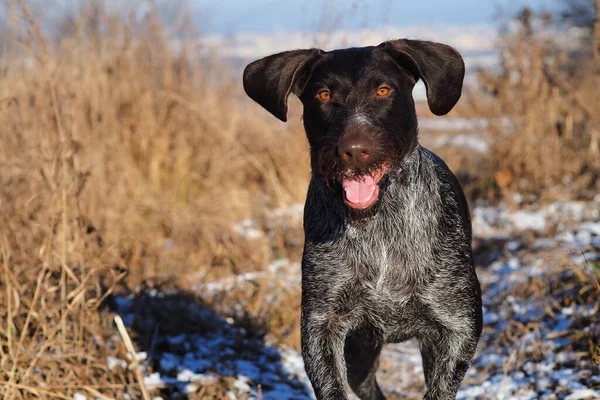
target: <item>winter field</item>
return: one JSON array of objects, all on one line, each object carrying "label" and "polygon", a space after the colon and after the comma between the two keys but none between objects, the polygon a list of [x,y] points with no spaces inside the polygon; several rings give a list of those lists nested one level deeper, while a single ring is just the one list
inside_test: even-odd
[{"label": "winter field", "polygon": [[[600,34],[600,28],[561,20],[548,29],[547,16],[522,13],[498,36],[493,26],[442,27],[432,32],[423,27],[367,29],[281,37],[234,34],[228,42],[210,35],[188,40],[194,30],[185,12],[167,14],[178,23],[164,26],[164,9],[146,4],[135,12],[121,11],[95,0],[60,21],[60,35],[47,33],[46,10],[15,1],[0,5],[9,23],[0,23],[0,397],[4,399],[266,399],[314,399],[299,352],[299,333],[303,203],[310,175],[307,143],[302,128],[300,103],[290,98],[289,123],[280,123],[246,98],[240,85],[240,66],[254,57],[292,45],[376,44],[390,36],[410,36],[442,41],[446,38],[466,55],[468,81],[459,105],[446,117],[433,117],[427,108],[421,85],[415,89],[422,145],[441,155],[458,177],[470,202],[477,272],[483,289],[484,328],[476,357],[459,392],[458,399],[600,399],[600,114],[599,109],[600,53],[587,38]],[[389,399],[420,399],[426,389],[417,345],[413,341],[384,347],[377,380]]]},{"label": "winter field", "polygon": [[[598,283],[596,279],[600,254],[600,196],[589,202],[558,202],[529,210],[511,210],[503,206],[475,206],[473,212],[478,273],[484,292],[484,331],[475,361],[458,395],[458,399],[566,399],[570,400],[600,398],[599,353],[592,359],[588,358],[588,335],[598,335]],[[243,318],[243,310],[237,306],[230,310],[232,317],[223,317],[173,293],[153,289],[142,294],[115,298],[115,309],[130,325],[135,322],[157,329],[149,350],[138,354],[144,369],[144,381],[148,388],[166,388],[170,395],[192,393],[221,379],[231,379],[227,398],[313,399],[299,352],[283,343],[275,344],[267,338],[257,338],[245,328],[236,326],[236,318]],[[206,299],[228,295],[264,280],[268,297],[281,290],[298,291],[300,279],[300,266],[296,259],[279,258],[257,272],[243,273],[215,281],[198,283],[194,291]],[[385,347],[378,376],[383,390],[393,398],[420,398],[424,389],[421,360],[417,343],[409,342]],[[303,205],[297,204],[271,212],[264,226],[253,220],[244,220],[232,227],[235,234],[250,242],[273,235],[273,226],[299,230]],[[170,317],[161,313],[171,309],[188,314],[187,324],[211,326],[200,334],[178,324],[174,329],[168,326]],[[107,360],[110,369],[127,367],[127,360],[111,358]],[[147,310],[167,308],[155,315]]]}]

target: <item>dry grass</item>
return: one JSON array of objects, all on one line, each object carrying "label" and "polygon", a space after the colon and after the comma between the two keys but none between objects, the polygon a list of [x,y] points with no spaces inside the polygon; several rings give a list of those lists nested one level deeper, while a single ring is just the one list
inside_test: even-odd
[{"label": "dry grass", "polygon": [[[596,106],[600,101],[600,49],[597,44],[600,40],[600,22],[583,33],[583,39],[565,39],[564,34],[551,33],[556,28],[550,15],[535,15],[528,9],[524,9],[518,17],[511,21],[512,30],[500,36],[501,63],[499,72],[480,71],[479,81],[491,97],[472,96],[471,103],[479,114],[488,116],[495,141],[492,160],[495,181],[505,195],[510,189],[537,195],[554,197],[565,196],[565,187],[576,196],[593,197],[597,191],[600,178],[600,109]],[[595,35],[596,40],[585,40],[586,35]]]},{"label": "dry grass", "polygon": [[[266,210],[302,202],[309,177],[307,145],[299,123],[299,113],[292,108],[292,124],[284,125],[244,101],[238,78],[222,79],[234,74],[189,41],[175,50],[154,11],[116,16],[94,2],[69,23],[60,39],[48,40],[25,5],[10,2],[13,49],[0,55],[0,254],[0,396],[5,399],[46,398],[71,398],[76,391],[103,398],[119,398],[126,392],[136,399],[142,396],[139,380],[131,369],[107,369],[106,356],[127,359],[127,349],[117,335],[111,312],[103,305],[113,292],[131,292],[157,284],[187,289],[204,280],[211,281],[233,273],[260,270],[277,257],[298,260],[302,245],[299,227],[289,230],[270,227],[268,239],[249,241],[232,234],[231,225],[245,218],[265,221]],[[282,289],[269,301],[265,301],[265,286],[259,282],[256,286],[232,291],[214,300],[212,306],[224,313],[242,302],[245,314],[237,323],[261,328],[292,345],[298,344],[299,292]],[[223,387],[198,393],[196,398],[223,396]],[[461,154],[460,163],[465,170],[476,168]],[[530,174],[528,168],[515,170],[514,174]],[[160,306],[150,310],[161,316]],[[189,29],[183,17],[179,26]]]},{"label": "dry grass", "polygon": [[0,82],[0,238],[2,273],[0,284],[0,393],[3,398],[53,397],[68,398],[77,390],[117,397],[126,388],[135,398],[140,396],[132,371],[107,371],[106,356],[126,357],[122,343],[112,337],[115,333],[110,313],[98,308],[113,290],[132,290],[143,281],[180,280],[185,284],[193,271],[204,271],[205,279],[261,267],[280,249],[265,242],[262,246],[240,244],[230,231],[231,224],[245,217],[261,215],[262,210],[301,201],[308,177],[308,160],[297,152],[306,147],[303,135],[270,119],[265,113],[246,112],[236,80],[212,85],[213,77],[227,75],[224,65],[213,65],[190,44],[174,52],[168,43],[170,39],[151,12],[137,19],[107,14],[93,16],[102,31],[109,33],[101,37],[88,29],[93,9],[84,10],[66,35],[56,42],[47,41],[26,6],[19,4],[10,9],[17,49],[3,55]]}]

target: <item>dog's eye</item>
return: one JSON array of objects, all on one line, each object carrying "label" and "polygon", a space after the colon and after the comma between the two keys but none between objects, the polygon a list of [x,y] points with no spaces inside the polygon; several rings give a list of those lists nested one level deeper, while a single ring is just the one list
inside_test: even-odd
[{"label": "dog's eye", "polygon": [[317,97],[322,101],[327,101],[331,100],[331,92],[327,89],[323,89],[325,90],[322,90],[317,93]]},{"label": "dog's eye", "polygon": [[391,90],[392,89],[386,86],[382,86],[377,89],[376,95],[380,97],[384,97],[390,94]]}]

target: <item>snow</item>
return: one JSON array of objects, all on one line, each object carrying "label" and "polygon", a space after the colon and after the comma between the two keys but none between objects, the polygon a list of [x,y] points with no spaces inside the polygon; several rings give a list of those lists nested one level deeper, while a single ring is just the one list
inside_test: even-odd
[{"label": "snow", "polygon": [[[196,286],[196,290],[204,296],[211,296],[216,294],[230,291],[237,288],[243,288],[252,283],[262,279],[266,279],[273,283],[289,288],[297,287],[300,283],[300,263],[292,262],[286,258],[280,258],[265,266],[262,271],[250,272],[241,273],[237,275],[210,282],[204,282]],[[294,272],[290,274],[290,271]]]},{"label": "snow", "polygon": [[[536,249],[558,249],[571,259],[574,264],[587,265],[590,260],[600,259],[600,232],[597,213],[599,201],[589,203],[573,202],[558,202],[542,207],[511,211],[507,206],[477,206],[473,211],[474,236],[479,240],[499,240],[504,243],[488,267],[479,269],[478,273],[483,290],[484,329],[475,360],[457,396],[460,400],[483,399],[585,399],[600,398],[595,390],[600,389],[600,379],[589,375],[598,369],[586,358],[572,349],[573,341],[570,335],[576,330],[589,333],[593,326],[574,328],[575,321],[582,318],[597,318],[599,305],[572,304],[555,310],[553,319],[546,311],[550,303],[564,299],[548,299],[543,293],[518,296],[518,288],[535,278],[548,285],[553,280],[566,282],[575,271],[541,254],[537,256]],[[402,397],[419,398],[423,393],[421,389],[415,389],[415,382],[422,382],[420,355],[416,343],[412,343],[413,358],[408,356],[411,342],[385,346],[382,356],[382,364],[394,365],[394,369],[378,369],[378,380],[384,391]],[[519,237],[518,232],[529,231],[538,236],[530,250]],[[508,331],[515,331],[513,339],[501,341],[497,339]],[[530,328],[519,335],[518,326]],[[547,231],[558,231],[554,236],[544,236]],[[579,274],[586,269],[578,268]]]},{"label": "snow", "polygon": [[[463,54],[467,68],[496,65],[499,57],[494,49],[494,41],[497,33],[492,24],[470,24],[466,30],[464,26],[444,25],[438,25],[433,29],[427,25],[407,25],[400,28],[394,25],[380,26],[373,28],[365,27],[358,29],[336,29],[318,33],[313,37],[300,30],[286,33],[249,33],[229,35],[225,37],[221,35],[207,35],[202,38],[200,47],[207,50],[218,48],[220,56],[249,59],[254,59],[292,48],[309,48],[319,44],[327,49],[363,45],[376,45],[391,38],[400,38],[404,37],[417,38],[447,43],[459,49]],[[174,42],[174,46],[178,46],[178,42]]]},{"label": "snow", "polygon": [[474,233],[485,236],[494,233],[498,235],[505,235],[509,232],[516,232],[530,230],[535,232],[542,233],[551,225],[558,225],[585,221],[578,226],[579,230],[590,232],[588,238],[600,236],[600,223],[592,220],[598,218],[597,212],[600,207],[600,203],[595,202],[588,204],[580,202],[562,202],[558,201],[544,207],[511,211],[506,205],[494,206],[478,205],[472,210],[473,227]]},{"label": "snow", "polygon": [[432,143],[434,147],[443,147],[450,146],[468,149],[484,153],[489,150],[489,144],[487,139],[482,136],[469,133],[463,133],[465,134],[445,135],[441,135],[435,138]]},{"label": "snow", "polygon": [[107,357],[107,366],[109,370],[113,370],[115,368],[119,367],[125,369],[127,366],[127,362],[118,358],[112,357]]},{"label": "snow", "polygon": [[233,230],[240,236],[250,240],[257,239],[264,237],[264,233],[259,229],[255,228],[253,219],[246,219],[241,221],[233,226]]},{"label": "snow", "polygon": [[515,229],[520,230],[525,230],[542,231],[546,229],[546,215],[543,213],[538,213],[526,211],[518,211],[510,215],[510,222],[514,225]]},{"label": "snow", "polygon": [[[300,355],[292,349],[274,347],[259,337],[251,336],[243,327],[236,327],[212,311],[197,306],[184,304],[177,305],[191,314],[189,318],[197,324],[206,324],[207,328],[198,333],[194,332],[172,335],[159,333],[155,339],[156,347],[162,351],[155,351],[153,356],[141,361],[144,372],[144,383],[149,389],[166,388],[184,394],[194,393],[203,387],[217,384],[220,377],[234,378],[227,397],[235,399],[242,398],[255,398],[260,389],[263,399],[311,399],[311,392]],[[133,312],[134,308],[131,302],[117,302],[125,306],[118,309],[119,313],[127,315]],[[151,299],[160,304],[165,301],[183,301],[156,296]],[[281,267],[288,264],[281,261],[276,264]],[[145,318],[138,314],[135,319]]]},{"label": "snow", "polygon": [[[591,374],[598,369],[574,347],[573,330],[589,335],[598,327],[581,325],[581,321],[590,321],[597,316],[599,305],[564,303],[564,298],[548,298],[545,291],[561,282],[567,282],[574,274],[589,273],[589,263],[600,259],[599,199],[593,202],[557,202],[541,207],[523,207],[516,211],[506,206],[477,205],[472,211],[475,240],[480,241],[499,241],[499,247],[489,251],[490,262],[477,270],[483,290],[484,328],[475,360],[458,394],[458,399],[558,399],[571,400],[599,398],[600,378]],[[144,382],[149,389],[166,388],[181,394],[192,393],[203,387],[217,384],[221,378],[232,379],[226,397],[234,400],[261,397],[266,400],[314,399],[300,354],[290,347],[274,345],[263,338],[254,337],[242,326],[237,326],[235,315],[223,317],[199,305],[183,305],[191,323],[207,325],[209,329],[164,333],[159,329],[154,347],[160,351],[143,349],[137,356],[143,366]],[[377,379],[384,392],[400,397],[417,398],[423,395],[423,370],[417,342],[410,341],[384,347]],[[194,288],[203,299],[260,281],[268,288],[265,301],[272,301],[276,285],[287,290],[300,290],[300,264],[294,260],[279,257],[257,271],[247,272],[210,282],[200,282]],[[231,227],[235,232],[249,240],[270,236],[272,227],[297,228],[302,220],[302,204],[268,211],[262,224],[247,219]],[[135,295],[114,298],[117,310],[129,324],[146,316],[134,312]],[[557,250],[572,260],[570,268],[548,256],[544,252]],[[107,368],[127,368],[127,362],[117,358],[107,358]],[[527,291],[527,282],[536,281],[547,288],[538,292]],[[154,291],[149,298],[153,301],[169,301],[165,293]],[[530,243],[522,240],[521,232],[531,232],[534,236]]]},{"label": "snow", "polygon": [[571,400],[592,399],[596,399],[600,398],[600,392],[591,390],[589,389],[580,389],[582,390],[577,390],[572,393],[566,397],[565,396],[565,400]]},{"label": "snow", "polygon": [[232,277],[228,277],[220,280],[208,283],[203,286],[203,291],[211,292],[226,291],[245,285],[249,281],[254,281],[267,275],[263,272],[248,272],[246,273],[240,274]]},{"label": "snow", "polygon": [[451,131],[455,132],[483,130],[489,128],[489,120],[482,118],[462,118],[458,117],[450,118],[432,118],[419,118],[419,128],[421,129],[435,131],[442,131],[447,132]]}]

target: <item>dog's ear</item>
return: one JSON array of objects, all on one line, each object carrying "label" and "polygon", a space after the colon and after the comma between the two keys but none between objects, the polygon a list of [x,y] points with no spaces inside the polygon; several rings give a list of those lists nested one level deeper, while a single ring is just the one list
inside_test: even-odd
[{"label": "dog's ear", "polygon": [[447,114],[457,103],[461,95],[465,69],[463,58],[455,49],[447,45],[426,41],[401,39],[382,43],[377,47],[388,52],[398,64],[408,69],[412,72],[416,79],[422,79],[426,87],[428,103],[432,112],[437,115]]},{"label": "dog's ear", "polygon": [[243,75],[243,85],[247,95],[283,122],[287,122],[287,102],[289,94],[293,93],[299,96],[303,90],[311,73],[315,62],[324,51],[317,49],[287,51],[269,56],[253,62],[246,66]]}]

